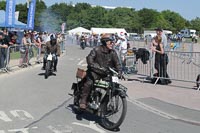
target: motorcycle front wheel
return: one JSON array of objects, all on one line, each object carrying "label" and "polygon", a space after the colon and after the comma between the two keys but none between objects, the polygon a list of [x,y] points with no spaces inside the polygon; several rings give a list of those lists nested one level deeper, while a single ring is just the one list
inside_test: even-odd
[{"label": "motorcycle front wheel", "polygon": [[47,61],[45,72],[45,79],[47,79],[50,73],[51,62],[49,61]]},{"label": "motorcycle front wheel", "polygon": [[125,118],[127,110],[127,102],[126,97],[123,97],[119,95],[116,95],[112,97],[110,101],[108,100],[104,100],[106,101],[102,103],[101,108],[100,117],[101,115],[101,120],[100,125],[109,130],[113,130],[118,129],[123,122]]},{"label": "motorcycle front wheel", "polygon": [[85,43],[82,42],[81,45],[81,47],[84,51],[85,47]]}]

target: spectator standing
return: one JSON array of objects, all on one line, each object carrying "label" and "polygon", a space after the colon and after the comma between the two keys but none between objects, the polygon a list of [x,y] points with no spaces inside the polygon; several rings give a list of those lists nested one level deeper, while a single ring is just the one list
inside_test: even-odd
[{"label": "spectator standing", "polygon": [[168,56],[165,52],[163,43],[161,42],[163,42],[162,39],[161,34],[157,34],[157,35],[152,41],[152,46],[151,48],[154,53],[155,51],[155,66],[154,64],[156,71],[157,69],[157,74],[153,76],[164,77],[160,79],[160,83],[164,85],[171,83],[171,80],[169,79],[163,79],[165,78],[169,78],[169,77],[167,73]]},{"label": "spectator standing", "polygon": [[115,47],[119,60],[120,58],[120,63],[122,67],[123,70],[125,70],[126,63],[124,62],[126,62],[125,58],[127,53],[127,41],[125,35],[120,35],[118,38],[117,42],[115,43]]},{"label": "spectator standing", "polygon": [[162,28],[159,28],[159,27],[155,29],[157,36],[160,36],[162,39],[162,43],[161,41],[162,45],[163,43],[164,51],[169,51],[170,49],[168,45],[167,38],[165,34],[163,32]]},{"label": "spectator standing", "polygon": [[27,33],[25,33],[23,38],[22,39],[22,44],[20,52],[21,52],[21,59],[20,57],[19,67],[23,67],[27,66],[29,62],[28,61],[28,52],[29,48],[28,50],[30,43],[28,40],[29,40],[29,34]]},{"label": "spectator standing", "polygon": [[94,45],[94,36],[96,35],[92,34],[90,36],[90,47],[93,47]]},{"label": "spectator standing", "polygon": [[40,32],[39,35],[36,35],[35,44],[37,47],[37,59],[36,63],[40,64],[41,63],[40,60],[41,53],[42,41],[42,32]]},{"label": "spectator standing", "polygon": [[97,46],[101,45],[101,35],[98,34],[97,39]]},{"label": "spectator standing", "polygon": [[192,42],[197,43],[198,37],[196,34],[193,34],[192,37]]},{"label": "spectator standing", "polygon": [[63,38],[61,33],[58,33],[57,36],[57,42],[60,47],[61,54],[62,53],[64,53],[64,47]]},{"label": "spectator standing", "polygon": [[8,42],[5,38],[5,37],[4,33],[0,32],[0,69],[3,68],[5,68],[7,55],[8,43]]},{"label": "spectator standing", "polygon": [[42,36],[43,43],[46,44],[46,43],[48,40],[47,41],[48,37],[48,33],[46,32],[44,32],[44,34]]}]

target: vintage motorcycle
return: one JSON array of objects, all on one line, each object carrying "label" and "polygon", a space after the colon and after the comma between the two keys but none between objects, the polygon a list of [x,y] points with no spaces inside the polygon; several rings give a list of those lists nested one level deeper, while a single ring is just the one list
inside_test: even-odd
[{"label": "vintage motorcycle", "polygon": [[45,71],[45,79],[47,79],[52,72],[54,70],[52,70],[54,63],[53,62],[53,58],[57,55],[49,53],[47,56],[46,64]]},{"label": "vintage motorcycle", "polygon": [[81,39],[80,46],[83,50],[85,49],[86,45],[85,39]]},{"label": "vintage motorcycle", "polygon": [[[96,80],[94,84],[88,99],[88,102],[86,110],[83,110],[94,114],[95,115],[99,116],[100,120],[100,125],[106,129],[110,130],[114,130],[118,129],[123,122],[125,118],[127,110],[127,99],[126,101],[127,93],[126,95],[127,88],[119,83],[118,73],[113,69],[109,67],[109,72],[107,75],[108,79],[106,80]],[[77,83],[73,83],[72,86],[74,100],[73,102],[74,108],[74,112],[78,114],[83,112],[84,111],[79,108],[79,102],[81,94],[81,90],[82,82],[83,80],[79,81],[84,77],[85,77],[86,73],[84,70],[78,68],[77,75],[76,74],[77,79]],[[80,73],[84,73],[80,75]]]}]

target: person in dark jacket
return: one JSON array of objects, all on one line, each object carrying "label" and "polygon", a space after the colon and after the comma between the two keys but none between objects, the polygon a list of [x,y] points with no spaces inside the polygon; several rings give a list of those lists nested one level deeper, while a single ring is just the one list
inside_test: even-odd
[{"label": "person in dark jacket", "polygon": [[165,53],[163,44],[162,43],[162,37],[157,35],[156,38],[155,36],[152,42],[153,46],[152,47],[152,51],[155,52],[155,64],[154,64],[156,71],[157,69],[157,74],[153,74],[155,75],[153,76],[164,77],[159,79],[160,80],[160,84],[166,85],[172,82],[171,81],[170,79],[166,79],[164,78],[169,78],[167,71],[167,67],[168,61],[167,62],[168,55]]},{"label": "person in dark jacket", "polygon": [[5,67],[6,63],[5,65],[7,56],[8,43],[5,38],[5,36],[1,31],[0,34],[0,69]]},{"label": "person in dark jacket", "polygon": [[60,47],[57,42],[57,38],[55,34],[52,34],[50,37],[50,42],[49,40],[46,44],[45,52],[46,50],[46,52],[43,59],[43,65],[42,69],[45,70],[47,59],[48,54],[50,54],[50,53],[55,55],[54,57],[53,55],[54,66],[53,64],[54,68],[53,68],[56,73],[57,69],[57,66],[58,60],[57,56],[60,56]]},{"label": "person in dark jacket", "polygon": [[113,47],[113,41],[114,41],[110,35],[108,34],[105,34],[101,36],[101,42],[103,44],[96,47],[92,50],[86,58],[88,66],[86,77],[83,79],[84,81],[82,88],[82,91],[80,103],[80,107],[81,109],[85,109],[87,105],[87,99],[90,93],[92,86],[93,85],[95,80],[106,78],[108,69],[108,67],[111,67],[116,69],[116,71],[120,72],[121,68],[119,60],[116,52],[112,49]]}]

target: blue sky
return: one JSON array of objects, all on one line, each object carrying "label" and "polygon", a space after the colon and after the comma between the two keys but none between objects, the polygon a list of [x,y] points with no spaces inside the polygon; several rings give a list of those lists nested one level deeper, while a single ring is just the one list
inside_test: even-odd
[{"label": "blue sky", "polygon": [[[109,6],[115,6],[113,7],[122,6],[126,6],[131,7],[137,10],[144,8],[154,9],[160,12],[160,11],[169,9],[170,10],[178,13],[183,17],[188,20],[194,19],[197,17],[199,17],[200,19],[200,0],[42,0],[47,4],[45,5],[50,6],[53,4],[63,2],[67,3],[72,2],[75,4],[78,2],[81,3],[83,2],[88,3],[92,5]],[[24,3],[27,1],[25,0],[16,0],[18,4],[19,3]]]}]

